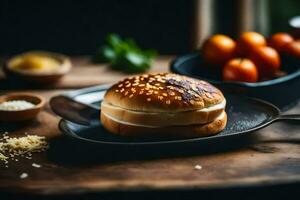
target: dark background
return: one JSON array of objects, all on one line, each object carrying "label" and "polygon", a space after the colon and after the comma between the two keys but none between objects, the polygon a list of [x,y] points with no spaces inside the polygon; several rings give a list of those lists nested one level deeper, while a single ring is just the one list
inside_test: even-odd
[{"label": "dark background", "polygon": [[[162,54],[181,54],[190,51],[193,17],[193,0],[97,0],[73,1],[69,0],[61,1],[56,0],[48,1],[34,1],[0,0],[0,55],[9,55],[33,49],[40,49],[60,52],[73,55],[86,54],[93,54],[102,43],[106,35],[111,32],[116,32],[122,36],[133,37],[143,48],[155,48]],[[271,31],[287,31],[287,22],[290,17],[300,14],[300,1],[296,0],[269,0],[270,11]],[[233,29],[235,20],[234,13],[237,0],[217,0],[217,13],[219,21],[218,24],[220,32],[229,33]]]},{"label": "dark background", "polygon": [[92,54],[103,41],[105,36],[111,32],[115,32],[123,36],[135,38],[138,43],[143,47],[159,49],[162,53],[184,52],[188,50],[189,26],[191,16],[191,5],[192,1],[179,0],[173,1],[168,0],[164,1],[156,0],[123,0],[69,1],[19,1],[14,0],[10,1],[2,1],[0,7],[0,21],[1,27],[0,40],[0,54],[9,54],[16,53],[31,49],[44,49],[72,54]]}]

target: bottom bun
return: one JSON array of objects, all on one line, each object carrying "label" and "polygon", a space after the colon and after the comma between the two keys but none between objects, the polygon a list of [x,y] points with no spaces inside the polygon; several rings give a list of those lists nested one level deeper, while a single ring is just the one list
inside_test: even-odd
[{"label": "bottom bun", "polygon": [[227,121],[227,115],[224,111],[222,114],[213,121],[209,123],[205,124],[193,125],[178,126],[156,127],[149,127],[137,126],[130,124],[126,124],[118,122],[108,117],[105,114],[101,113],[101,121],[104,127],[111,133],[123,136],[150,136],[148,135],[157,136],[168,136],[182,138],[189,138],[198,137],[211,136],[217,134],[225,128]]}]

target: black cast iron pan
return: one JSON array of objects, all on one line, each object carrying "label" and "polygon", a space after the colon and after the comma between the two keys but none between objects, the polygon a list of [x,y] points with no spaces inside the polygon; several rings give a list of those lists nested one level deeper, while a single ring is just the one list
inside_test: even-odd
[{"label": "black cast iron pan", "polygon": [[50,105],[54,112],[63,118],[60,123],[59,126],[63,133],[76,139],[86,142],[107,146],[125,146],[158,145],[192,143],[202,143],[215,140],[248,134],[265,127],[276,121],[289,120],[296,120],[300,122],[300,114],[290,115],[283,115],[276,106],[264,101],[252,98],[241,97],[230,95],[225,95],[227,102],[226,110],[228,117],[228,122],[225,130],[214,136],[188,139],[165,138],[161,137],[135,138],[125,138],[120,136],[116,136],[108,133],[101,124],[99,119],[100,113],[100,104],[104,94],[108,86],[100,86],[96,87],[84,89],[51,98]]}]

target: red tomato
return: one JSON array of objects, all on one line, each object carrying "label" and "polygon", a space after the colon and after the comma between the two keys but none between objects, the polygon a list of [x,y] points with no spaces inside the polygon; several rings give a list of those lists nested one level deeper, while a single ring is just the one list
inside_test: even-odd
[{"label": "red tomato", "polygon": [[249,57],[255,64],[258,70],[260,78],[273,77],[276,71],[279,70],[280,66],[280,57],[276,50],[270,47],[265,47],[267,46],[263,47],[260,47],[258,48],[254,51],[252,51]]},{"label": "red tomato", "polygon": [[287,52],[287,50],[288,44],[294,41],[293,37],[290,34],[281,32],[272,35],[268,42],[269,46],[273,47],[276,50],[281,53]]},{"label": "red tomato", "polygon": [[244,32],[239,38],[237,42],[237,50],[239,55],[244,56],[249,55],[249,53],[257,48],[257,47],[266,46],[266,44],[267,44],[264,36],[258,33],[254,32]]},{"label": "red tomato", "polygon": [[255,65],[251,60],[243,58],[236,58],[227,62],[223,69],[223,80],[227,81],[231,81],[250,82],[256,82],[258,79],[258,74],[257,69]]},{"label": "red tomato", "polygon": [[287,54],[288,54],[292,56],[296,56],[294,57],[300,58],[300,40],[295,40],[297,41],[292,42],[287,45]]},{"label": "red tomato", "polygon": [[234,57],[236,48],[236,44],[234,40],[227,36],[219,34],[217,34],[208,39],[204,44],[202,48],[202,54],[205,61],[210,64],[215,65],[221,68],[228,60]]}]

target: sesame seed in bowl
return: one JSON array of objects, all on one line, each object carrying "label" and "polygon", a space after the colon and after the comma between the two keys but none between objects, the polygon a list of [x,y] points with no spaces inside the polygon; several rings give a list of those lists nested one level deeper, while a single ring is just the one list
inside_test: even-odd
[{"label": "sesame seed in bowl", "polygon": [[12,101],[8,101],[0,103],[0,110],[13,111],[24,110],[32,108],[35,106],[34,104],[25,100],[10,100]]},{"label": "sesame seed in bowl", "polygon": [[45,99],[42,97],[38,95],[29,93],[13,93],[9,94],[0,96],[0,121],[5,122],[17,122],[30,120],[35,118],[40,111],[41,111],[45,104]]}]

